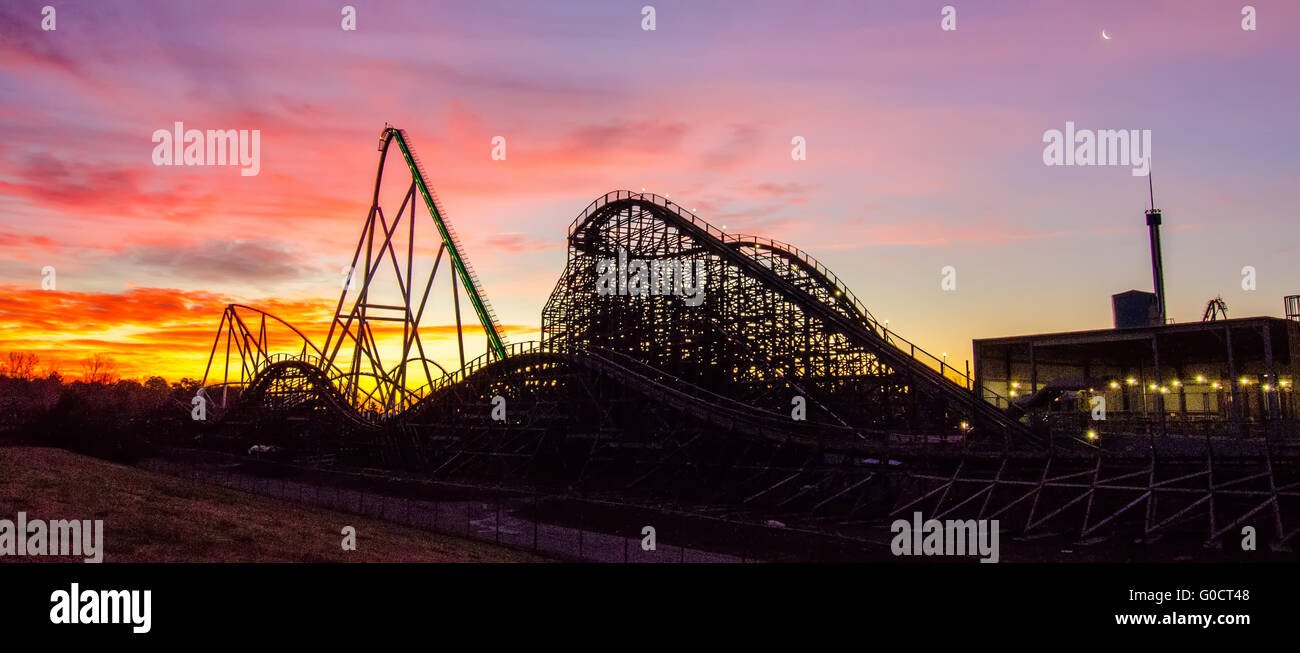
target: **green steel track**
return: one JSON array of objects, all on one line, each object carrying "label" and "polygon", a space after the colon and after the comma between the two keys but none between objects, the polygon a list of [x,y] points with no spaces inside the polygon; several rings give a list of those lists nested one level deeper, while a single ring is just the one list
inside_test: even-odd
[{"label": "green steel track", "polygon": [[376,179],[375,198],[377,204],[380,180],[388,148],[391,142],[396,141],[418,189],[447,249],[454,268],[487,336],[489,349],[500,358],[506,358],[507,351],[500,335],[496,317],[476,279],[465,263],[456,239],[446,223],[433,194],[430,190],[420,164],[403,131],[394,127],[387,127],[381,137],[379,171]]}]

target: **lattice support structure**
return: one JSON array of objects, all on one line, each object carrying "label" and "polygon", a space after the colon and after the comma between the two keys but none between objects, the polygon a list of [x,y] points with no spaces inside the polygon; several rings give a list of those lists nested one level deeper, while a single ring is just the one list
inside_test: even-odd
[{"label": "lattice support structure", "polygon": [[[626,353],[657,369],[759,409],[788,411],[794,397],[802,395],[816,418],[855,429],[868,439],[930,437],[965,444],[968,438],[999,446],[1041,445],[1035,433],[983,402],[975,400],[966,379],[954,383],[955,370],[939,361],[938,369],[923,362],[924,353],[909,343],[902,349],[833,273],[806,253],[779,241],[724,233],[664,198],[651,194],[617,191],[596,201],[571,225],[567,266],[543,311],[543,335],[549,347],[579,351],[598,347]],[[617,261],[621,276],[636,261],[678,269],[703,270],[703,299],[693,306],[684,295],[599,294],[597,287],[605,268],[601,261]]]},{"label": "lattice support structure", "polygon": [[997,519],[1006,532],[1022,534],[1060,532],[1084,539],[1114,532],[1131,533],[1149,542],[1172,534],[1200,539],[1206,546],[1223,546],[1225,539],[1240,538],[1243,526],[1255,526],[1261,542],[1279,550],[1293,547],[1300,532],[1300,472],[1294,458],[1281,462],[1277,453],[1261,440],[1257,456],[1217,458],[1211,451],[1199,459],[1179,458],[1165,460],[1153,453],[1146,458],[1097,455],[1093,457],[1029,459],[1019,458],[953,460],[944,466],[931,459],[923,472],[914,469],[906,474],[910,489],[891,513],[892,518],[904,518],[919,510],[927,519]]},{"label": "lattice support structure", "polygon": [[[224,312],[202,384],[210,396],[220,390],[219,406],[224,410],[232,391],[272,413],[314,407],[346,422],[374,426],[404,412],[435,384],[449,376],[448,368],[432,358],[420,333],[432,307],[439,270],[446,270],[451,297],[444,303],[454,311],[459,362],[450,369],[465,365],[465,338],[459,300],[463,293],[480,323],[490,357],[505,356],[505,341],[477,274],[464,256],[464,248],[430,185],[424,168],[404,131],[387,126],[380,135],[379,158],[372,201],[323,345],[318,347],[291,325],[256,309],[233,305]],[[395,143],[409,177],[399,177],[404,192],[396,209],[384,206],[382,190],[388,153]],[[265,332],[268,317],[277,325],[293,330],[290,342],[298,348],[273,350]],[[254,314],[260,326],[252,329],[242,317],[246,313]],[[423,247],[436,243],[438,248],[432,257]],[[223,337],[225,344],[224,359],[217,356]],[[433,236],[422,236],[432,225]],[[243,392],[253,384],[258,392]]]},{"label": "lattice support structure", "polygon": [[[388,129],[380,146],[397,141],[413,177],[395,212],[380,206],[378,189],[353,261],[360,279],[341,295],[324,348],[290,337],[284,351],[272,348],[264,326],[251,327],[239,311],[228,310],[212,354],[233,347],[241,380],[216,383],[223,389],[234,387],[263,415],[308,416],[314,425],[277,439],[311,455],[329,454],[346,463],[417,471],[432,478],[469,484],[532,489],[750,521],[774,521],[839,535],[862,535],[900,515],[920,510],[927,518],[998,519],[1014,533],[1061,532],[1085,539],[1112,532],[1132,532],[1145,539],[1192,532],[1213,545],[1247,524],[1265,523],[1276,547],[1295,542],[1297,450],[1285,440],[1206,440],[1199,449],[1182,442],[1174,454],[1135,438],[1105,443],[1049,439],[977,396],[970,379],[882,326],[834,273],[800,249],[774,240],[727,234],[658,195],[617,191],[598,198],[571,224],[566,267],[542,312],[542,342],[507,344],[497,337],[497,322],[401,131]],[[457,284],[466,292],[488,338],[488,352],[453,369],[432,368],[417,330],[442,258],[448,258],[455,306]],[[613,260],[615,279],[635,277],[634,260],[661,270],[688,270],[700,288],[659,286],[659,295],[599,291]],[[416,209],[421,205],[432,215],[440,246],[427,278],[416,274]],[[398,360],[385,359],[373,335],[384,318],[402,327]],[[381,306],[372,294],[381,268],[395,276],[399,301]],[[792,402],[805,400],[806,420],[792,419]]]}]

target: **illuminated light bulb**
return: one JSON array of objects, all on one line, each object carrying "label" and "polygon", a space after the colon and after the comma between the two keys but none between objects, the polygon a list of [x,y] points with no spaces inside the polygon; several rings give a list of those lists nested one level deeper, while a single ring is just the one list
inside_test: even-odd
[{"label": "illuminated light bulb", "polygon": [[1091,430],[1087,432],[1087,437],[1090,439],[1097,439],[1098,435],[1095,431],[1091,431]]},{"label": "illuminated light bulb", "polygon": [[1112,389],[1115,389],[1119,387],[1119,386],[1118,382],[1113,381],[1109,384]]},{"label": "illuminated light bulb", "polygon": [[1020,387],[1020,383],[1019,382],[1015,382],[1011,384],[1013,388],[1018,388]]},{"label": "illuminated light bulb", "polygon": [[1137,384],[1135,379],[1130,377],[1126,381],[1128,385],[1133,385]]},{"label": "illuminated light bulb", "polygon": [[1251,382],[1247,378],[1243,377],[1239,382],[1243,385],[1247,385]]},{"label": "illuminated light bulb", "polygon": [[1197,375],[1196,380],[1198,383],[1202,383],[1206,380],[1204,376],[1202,375]]},{"label": "illuminated light bulb", "polygon": [[1215,389],[1219,389],[1221,386],[1222,385],[1218,382],[1214,382],[1211,386]]},{"label": "illuminated light bulb", "polygon": [[1157,384],[1152,383],[1149,387],[1150,390],[1157,390],[1158,387]]},{"label": "illuminated light bulb", "polygon": [[1173,380],[1172,385],[1176,387],[1180,387],[1182,385],[1180,380]]}]

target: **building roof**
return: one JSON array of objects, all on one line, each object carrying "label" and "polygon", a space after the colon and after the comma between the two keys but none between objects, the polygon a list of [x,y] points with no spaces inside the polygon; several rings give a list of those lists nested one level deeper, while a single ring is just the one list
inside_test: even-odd
[{"label": "building roof", "polygon": [[1187,322],[1153,326],[1128,328],[1111,328],[1065,332],[1056,332],[973,339],[975,344],[1003,344],[1026,343],[1030,341],[1054,344],[1139,340],[1149,340],[1153,334],[1158,336],[1198,333],[1229,328],[1258,328],[1264,325],[1268,325],[1276,329],[1285,329],[1289,321],[1283,318],[1267,316],[1257,316],[1242,318],[1223,319],[1207,322]]},{"label": "building roof", "polygon": [[1149,351],[1153,338],[1158,338],[1161,352],[1181,357],[1215,360],[1225,355],[1226,330],[1231,329],[1235,349],[1244,353],[1253,350],[1262,352],[1264,345],[1264,329],[1269,330],[1271,351],[1278,362],[1288,363],[1290,359],[1289,329],[1300,328],[1300,323],[1276,317],[1261,316],[1202,322],[1191,322],[1119,329],[1113,328],[978,339],[972,340],[976,359],[980,357],[981,350],[1000,347],[1033,347],[1044,354],[1053,351],[1070,358],[1078,356],[1101,358],[1124,359]]}]

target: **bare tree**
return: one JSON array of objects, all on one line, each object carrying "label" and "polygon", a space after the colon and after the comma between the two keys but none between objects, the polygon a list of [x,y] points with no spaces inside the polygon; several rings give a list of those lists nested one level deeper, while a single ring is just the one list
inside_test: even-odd
[{"label": "bare tree", "polygon": [[29,380],[35,378],[35,370],[36,366],[39,362],[39,358],[32,352],[11,351],[8,355],[8,363],[5,369],[5,374],[15,379]]},{"label": "bare tree", "polygon": [[116,364],[111,357],[101,354],[94,354],[93,356],[83,359],[81,363],[84,381],[90,383],[99,383],[104,384],[111,383],[116,377],[115,370]]}]

